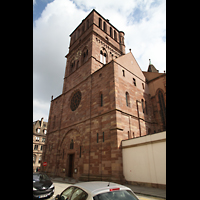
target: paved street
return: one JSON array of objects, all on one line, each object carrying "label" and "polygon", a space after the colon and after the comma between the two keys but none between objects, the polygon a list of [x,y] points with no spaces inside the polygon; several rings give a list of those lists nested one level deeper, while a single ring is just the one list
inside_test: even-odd
[{"label": "paved street", "polygon": [[[55,187],[55,191],[54,195],[50,198],[47,200],[52,200],[56,195],[61,193],[64,189],[73,184],[62,183],[54,182]],[[140,194],[136,194],[139,199],[142,200],[163,200],[165,199],[161,198],[149,196],[144,195]]]},{"label": "paved street", "polygon": [[140,194],[136,194],[139,199],[142,200],[163,200],[165,199],[161,198],[149,196],[144,195]]}]

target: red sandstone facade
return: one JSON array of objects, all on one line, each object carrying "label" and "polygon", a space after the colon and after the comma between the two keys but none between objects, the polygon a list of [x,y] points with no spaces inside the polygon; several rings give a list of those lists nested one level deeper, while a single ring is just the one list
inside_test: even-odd
[{"label": "red sandstone facade", "polygon": [[[125,54],[124,33],[119,31],[98,13],[94,9],[72,33],[70,43],[69,52],[66,56],[67,60],[62,94],[51,101],[48,124],[48,131],[45,152],[42,160],[48,162],[47,167],[42,169],[52,176],[71,177],[81,180],[110,180],[116,182],[124,182],[121,145],[121,141],[135,137],[138,137],[157,132],[160,126],[156,120],[154,112],[157,99],[152,105],[152,97],[155,98],[151,93],[145,76],[131,52]],[[165,102],[166,89],[163,93]]]}]

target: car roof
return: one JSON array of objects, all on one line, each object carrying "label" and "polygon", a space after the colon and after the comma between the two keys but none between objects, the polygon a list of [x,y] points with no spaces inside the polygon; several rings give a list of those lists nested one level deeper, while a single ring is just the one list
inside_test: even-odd
[{"label": "car roof", "polygon": [[[111,182],[97,181],[93,181],[89,182],[83,182],[72,185],[80,188],[91,194],[93,196],[94,196],[101,193],[110,192],[110,189],[119,188],[121,189],[119,190],[131,190],[131,189],[125,186],[115,183]],[[108,185],[109,183],[109,187]]]}]

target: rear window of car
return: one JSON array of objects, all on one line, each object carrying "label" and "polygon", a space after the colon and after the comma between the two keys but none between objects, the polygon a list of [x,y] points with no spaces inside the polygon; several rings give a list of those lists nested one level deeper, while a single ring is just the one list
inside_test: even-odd
[{"label": "rear window of car", "polygon": [[93,197],[94,199],[95,200],[138,200],[138,199],[131,191],[127,190],[122,190],[118,191],[115,191],[99,194]]},{"label": "rear window of car", "polygon": [[37,181],[46,180],[50,180],[49,177],[45,174],[33,174],[33,181]]}]

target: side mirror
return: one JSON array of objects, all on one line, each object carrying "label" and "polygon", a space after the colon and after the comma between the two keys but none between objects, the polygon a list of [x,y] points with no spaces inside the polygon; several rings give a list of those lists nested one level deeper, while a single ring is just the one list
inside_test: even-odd
[{"label": "side mirror", "polygon": [[55,200],[60,200],[60,195],[58,195],[60,194],[56,195]]}]

